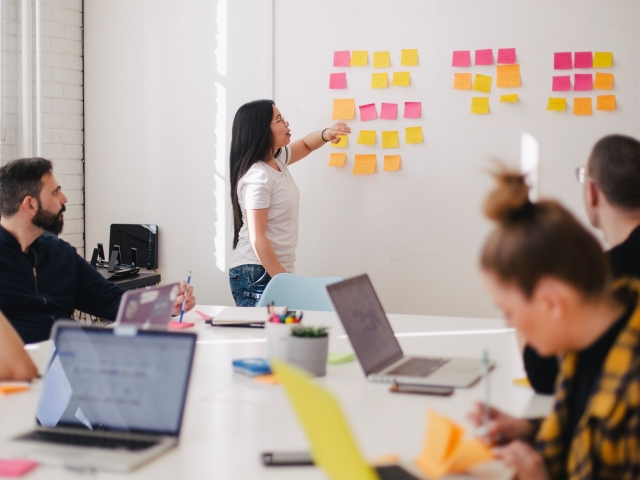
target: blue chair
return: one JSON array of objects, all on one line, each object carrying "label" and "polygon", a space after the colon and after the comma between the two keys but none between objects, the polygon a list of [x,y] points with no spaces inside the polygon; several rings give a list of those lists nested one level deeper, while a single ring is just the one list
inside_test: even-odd
[{"label": "blue chair", "polygon": [[282,273],[275,276],[268,284],[258,302],[257,306],[262,307],[266,306],[272,302],[277,306],[285,306],[292,310],[333,311],[333,307],[324,288],[326,285],[338,282],[344,280],[340,277],[335,276],[329,277],[309,277],[286,273]]}]

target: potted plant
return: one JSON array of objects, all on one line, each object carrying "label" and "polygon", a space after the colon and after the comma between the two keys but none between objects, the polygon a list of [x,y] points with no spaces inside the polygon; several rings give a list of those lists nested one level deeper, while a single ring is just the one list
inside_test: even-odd
[{"label": "potted plant", "polygon": [[315,376],[324,376],[326,373],[326,365],[328,353],[328,327],[297,326],[291,329],[291,335],[287,339],[287,360]]}]

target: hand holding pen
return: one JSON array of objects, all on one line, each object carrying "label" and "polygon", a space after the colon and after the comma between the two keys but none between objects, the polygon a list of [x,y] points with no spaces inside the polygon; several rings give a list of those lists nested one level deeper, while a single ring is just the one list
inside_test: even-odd
[{"label": "hand holding pen", "polygon": [[[178,295],[175,300],[172,315],[174,316],[183,315],[183,312],[187,312],[191,310],[196,304],[196,299],[193,294],[193,287],[190,287],[188,283],[185,283],[185,281],[180,281],[180,291]],[[189,272],[189,281],[191,276],[191,272]]]}]

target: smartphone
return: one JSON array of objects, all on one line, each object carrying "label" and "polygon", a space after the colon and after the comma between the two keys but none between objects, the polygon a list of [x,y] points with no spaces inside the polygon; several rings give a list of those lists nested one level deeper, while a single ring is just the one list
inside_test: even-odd
[{"label": "smartphone", "polygon": [[447,396],[452,395],[454,391],[454,387],[437,386],[413,384],[394,384],[390,389],[391,392],[398,393],[406,393],[419,394],[432,395]]},{"label": "smartphone", "polygon": [[311,466],[315,464],[309,452],[267,452],[262,454],[262,461],[265,466]]}]

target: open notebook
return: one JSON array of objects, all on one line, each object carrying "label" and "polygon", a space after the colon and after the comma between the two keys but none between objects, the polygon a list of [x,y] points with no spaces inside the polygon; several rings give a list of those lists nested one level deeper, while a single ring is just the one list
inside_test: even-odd
[{"label": "open notebook", "polygon": [[[245,325],[249,324],[254,325],[265,324],[269,319],[268,307],[230,307],[223,310],[213,318],[212,325],[225,325],[229,326],[238,325]],[[288,309],[285,307],[274,307],[276,313],[280,315],[285,313]]]}]

